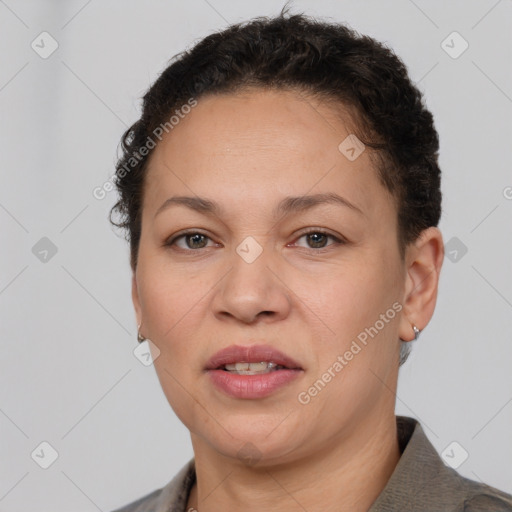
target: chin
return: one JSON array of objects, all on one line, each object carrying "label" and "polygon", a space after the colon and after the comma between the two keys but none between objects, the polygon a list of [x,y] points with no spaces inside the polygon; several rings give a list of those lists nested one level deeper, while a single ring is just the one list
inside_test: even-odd
[{"label": "chin", "polygon": [[245,464],[251,466],[263,463],[267,465],[285,462],[290,458],[289,454],[295,452],[298,447],[302,446],[307,436],[299,436],[300,430],[298,425],[283,420],[286,416],[276,419],[274,415],[272,418],[257,418],[254,414],[222,421],[222,428],[219,424],[213,431],[211,422],[205,427],[203,422],[199,430],[195,429],[196,434],[208,443],[211,447],[224,456],[239,460]]}]

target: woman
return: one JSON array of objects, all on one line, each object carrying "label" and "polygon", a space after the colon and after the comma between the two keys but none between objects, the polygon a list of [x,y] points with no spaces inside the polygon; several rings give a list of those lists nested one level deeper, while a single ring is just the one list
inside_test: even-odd
[{"label": "woman", "polygon": [[149,340],[158,377],[169,403],[190,433],[195,457],[165,486],[122,508],[118,512],[246,510],[300,511],[442,511],[512,510],[512,497],[498,490],[464,478],[443,463],[416,420],[394,415],[399,364],[405,362],[409,347],[433,316],[444,253],[442,235],[437,227],[441,212],[440,171],[438,164],[438,136],[431,116],[401,61],[386,47],[339,25],[283,14],[273,19],[257,19],[209,36],[176,58],[144,96],[142,117],[125,133],[116,182],[121,198],[112,211],[122,216],[115,224],[127,229],[133,274],[132,293],[141,341]]}]

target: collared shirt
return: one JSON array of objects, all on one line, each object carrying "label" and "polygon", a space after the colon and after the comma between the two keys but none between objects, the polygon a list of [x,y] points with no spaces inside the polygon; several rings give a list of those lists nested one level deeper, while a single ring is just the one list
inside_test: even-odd
[{"label": "collared shirt", "polygon": [[[512,496],[490,486],[463,477],[450,467],[445,464],[428,439],[418,421],[412,418],[396,416],[399,446],[401,454],[399,461],[386,485],[370,508],[368,512],[481,512],[487,511],[498,512],[512,512]],[[194,459],[191,459],[175,476],[169,483],[162,488],[154,491],[114,512],[187,512],[186,507],[190,491],[196,479]]]}]

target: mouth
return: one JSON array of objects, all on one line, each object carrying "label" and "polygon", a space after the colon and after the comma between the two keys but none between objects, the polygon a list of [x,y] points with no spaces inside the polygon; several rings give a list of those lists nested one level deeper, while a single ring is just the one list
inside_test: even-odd
[{"label": "mouth", "polygon": [[284,369],[290,369],[285,366],[281,365],[271,361],[267,362],[263,361],[254,363],[238,362],[230,364],[227,364],[220,368],[219,369],[235,374],[240,375],[256,375],[265,374]]},{"label": "mouth", "polygon": [[289,356],[269,345],[256,345],[248,346],[232,345],[214,354],[207,363],[205,369],[208,370],[221,370],[240,375],[256,375],[269,373],[281,370],[302,370],[303,368]]},{"label": "mouth", "polygon": [[205,369],[216,388],[233,398],[242,399],[259,399],[267,397],[282,388],[290,384],[304,372],[302,366],[285,354],[271,346],[265,345],[241,346],[233,345],[216,353],[207,363]]}]

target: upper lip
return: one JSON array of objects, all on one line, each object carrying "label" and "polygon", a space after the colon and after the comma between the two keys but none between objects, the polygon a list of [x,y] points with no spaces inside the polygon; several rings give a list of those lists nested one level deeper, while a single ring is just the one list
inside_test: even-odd
[{"label": "upper lip", "polygon": [[290,357],[277,349],[269,345],[254,345],[250,346],[232,345],[217,352],[210,358],[206,364],[206,370],[218,369],[228,364],[232,364],[238,362],[268,362],[272,361],[278,365],[291,369],[302,369],[300,365]]}]

